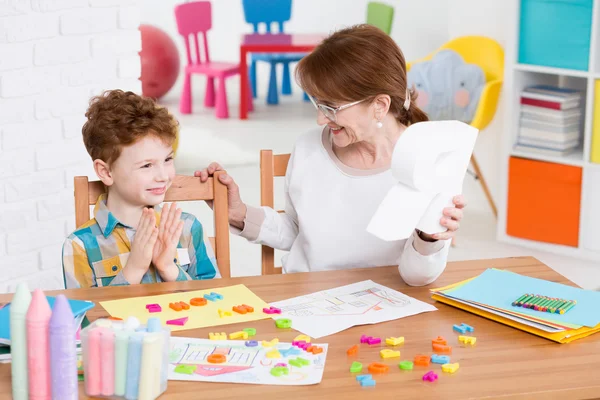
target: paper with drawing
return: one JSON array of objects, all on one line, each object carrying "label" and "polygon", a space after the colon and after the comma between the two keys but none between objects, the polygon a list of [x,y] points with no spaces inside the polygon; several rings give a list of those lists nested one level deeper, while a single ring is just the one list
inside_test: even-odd
[{"label": "paper with drawing", "polygon": [[408,296],[402,293],[369,280],[356,283],[270,304],[282,310],[281,317],[292,319],[292,328],[310,336],[314,338],[319,338],[339,332],[356,325],[371,324],[383,322],[413,315],[424,312],[438,310],[433,306]]},{"label": "paper with drawing", "polygon": [[392,174],[398,182],[388,193],[369,223],[367,231],[380,238],[387,241],[406,239],[411,235],[415,228],[429,234],[447,231],[440,223],[444,207],[452,206],[452,198],[462,193],[463,181],[477,137],[478,130],[464,123],[457,121],[430,121],[413,124],[405,130],[396,143],[392,157]]},{"label": "paper with drawing", "polygon": [[[255,347],[247,347],[244,340],[233,340],[215,341],[211,340],[179,337],[171,337],[170,344],[168,380],[174,380],[277,385],[309,385],[321,382],[328,350],[328,344],[315,344],[323,349],[322,353],[314,355],[298,348],[289,343],[279,343],[274,347],[262,347],[259,340],[259,345]],[[207,357],[212,354],[222,354],[226,355],[226,361],[220,364],[208,363]],[[279,364],[286,364],[289,373],[275,376],[270,371]],[[299,357],[309,361],[308,365],[295,366],[290,364],[290,360],[294,360]],[[278,358],[270,358],[265,355],[275,349],[282,352]],[[178,365],[193,367],[186,372],[175,372]],[[292,347],[292,351],[286,353]]]}]

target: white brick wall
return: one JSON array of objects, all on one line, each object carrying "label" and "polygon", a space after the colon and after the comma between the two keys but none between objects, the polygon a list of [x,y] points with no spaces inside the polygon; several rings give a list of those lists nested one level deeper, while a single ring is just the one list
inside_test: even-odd
[{"label": "white brick wall", "polygon": [[64,239],[74,228],[73,176],[86,175],[95,178],[90,159],[81,140],[81,128],[85,120],[84,114],[90,98],[105,89],[119,88],[141,93],[139,78],[141,67],[137,53],[141,50],[140,19],[140,0],[0,0],[0,293],[14,291],[18,282],[27,281],[31,288],[58,289],[63,287],[61,252]]}]

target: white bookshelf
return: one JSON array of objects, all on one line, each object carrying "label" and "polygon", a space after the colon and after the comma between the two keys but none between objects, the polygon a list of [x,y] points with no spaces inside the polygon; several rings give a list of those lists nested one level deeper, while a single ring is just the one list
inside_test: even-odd
[{"label": "white bookshelf", "polygon": [[[505,130],[503,134],[501,165],[501,195],[498,202],[499,208],[497,231],[497,237],[499,241],[542,251],[588,260],[597,261],[600,269],[600,231],[596,228],[600,226],[600,164],[590,163],[590,155],[593,120],[595,80],[600,80],[600,0],[593,0],[592,21],[588,71],[518,63],[520,28],[520,14],[521,0],[510,0],[507,5],[511,10],[515,23],[510,26],[515,28],[509,32],[505,53],[505,75],[502,100],[505,104]],[[509,178],[509,159],[515,157],[544,162],[567,165],[581,168],[582,175],[578,246],[561,245],[525,239],[507,235],[507,229]],[[520,111],[520,93],[523,88],[536,84],[550,84],[584,90],[582,141],[579,148],[574,152],[565,156],[554,156],[512,149],[518,135]]]}]

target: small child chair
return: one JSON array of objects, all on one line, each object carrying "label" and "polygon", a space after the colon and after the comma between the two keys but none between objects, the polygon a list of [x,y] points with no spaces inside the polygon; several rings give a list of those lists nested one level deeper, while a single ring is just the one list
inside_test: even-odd
[{"label": "small child chair", "polygon": [[[277,64],[283,64],[282,88],[280,92],[284,95],[291,95],[292,92],[289,63],[301,60],[305,54],[301,53],[283,53],[279,54],[267,53],[252,53],[249,75],[253,98],[257,98],[257,86],[256,65],[258,61],[266,62],[270,64],[270,75],[267,99],[267,104],[275,105],[279,103],[277,78]],[[253,33],[259,33],[259,24],[264,23],[266,27],[266,33],[270,34],[272,29],[271,27],[272,23],[277,23],[279,33],[284,33],[284,22],[289,21],[291,17],[292,0],[242,0],[243,9],[246,22],[253,24]],[[305,101],[307,97],[305,93]]]},{"label": "small child chair", "polygon": [[[210,61],[207,34],[212,27],[211,3],[207,1],[195,1],[175,6],[175,15],[179,34],[183,36],[185,41],[187,57],[187,64],[184,70],[185,78],[180,101],[180,113],[185,114],[191,113],[192,104],[191,79],[191,74],[200,74],[208,76],[204,103],[205,107],[216,107],[215,113],[217,118],[229,118],[225,80],[229,77],[240,73],[239,64]],[[200,51],[199,38],[201,33],[203,41],[203,52]],[[218,79],[218,86],[215,99],[214,79]],[[190,44],[190,35],[194,43],[194,53]],[[252,109],[252,101],[250,101],[250,109]]]},{"label": "small child chair", "polygon": [[[432,53],[418,60],[407,63],[407,71],[416,63],[431,59],[435,53],[445,49],[450,49],[460,54],[466,63],[479,65],[485,74],[486,84],[482,91],[476,111],[470,125],[481,131],[485,129],[492,120],[496,112],[501,89],[503,84],[504,72],[504,50],[498,42],[488,37],[471,35],[459,37],[448,42]],[[497,217],[497,209],[488,186],[480,168],[474,152],[471,159],[475,174],[481,185],[495,217]]]},{"label": "small child chair", "polygon": [[366,23],[374,26],[380,29],[384,32],[389,35],[391,31],[393,21],[394,11],[394,7],[384,3],[378,2],[369,2],[367,6],[367,19]]}]

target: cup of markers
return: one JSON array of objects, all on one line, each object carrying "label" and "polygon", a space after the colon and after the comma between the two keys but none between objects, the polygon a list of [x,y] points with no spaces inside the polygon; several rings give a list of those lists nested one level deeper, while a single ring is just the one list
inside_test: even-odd
[{"label": "cup of markers", "polygon": [[137,318],[131,317],[124,321],[113,321],[106,319],[98,319],[81,331],[82,351],[84,371],[84,384],[86,396],[99,397],[121,398],[129,400],[154,400],[167,390],[167,384],[170,328],[162,326],[159,318],[149,318],[146,325],[141,325]]}]

